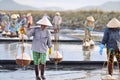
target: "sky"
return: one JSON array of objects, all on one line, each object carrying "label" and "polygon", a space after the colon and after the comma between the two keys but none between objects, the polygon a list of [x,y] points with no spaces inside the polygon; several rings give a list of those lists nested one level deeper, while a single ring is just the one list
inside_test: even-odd
[{"label": "sky", "polygon": [[13,0],[21,4],[26,5],[27,5],[40,8],[43,7],[57,7],[61,8],[65,10],[69,10],[76,9],[87,6],[91,6],[92,5],[93,6],[100,5],[106,2],[111,1],[120,1],[120,0]]}]

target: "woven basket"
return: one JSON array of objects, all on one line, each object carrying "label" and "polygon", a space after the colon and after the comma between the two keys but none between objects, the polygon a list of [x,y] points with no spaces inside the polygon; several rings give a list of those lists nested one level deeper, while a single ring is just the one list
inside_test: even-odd
[{"label": "woven basket", "polygon": [[50,62],[54,63],[57,62],[62,62],[62,58],[49,58]]},{"label": "woven basket", "polygon": [[62,62],[63,56],[58,52],[60,51],[55,51],[53,54],[49,55],[49,58],[50,62],[54,63],[57,62]]},{"label": "woven basket", "polygon": [[18,55],[16,59],[16,63],[21,66],[26,66],[30,65],[31,61],[31,58],[28,54],[24,53],[19,55]]},{"label": "woven basket", "polygon": [[16,61],[17,65],[22,66],[26,66],[30,65],[31,61],[31,60],[18,59],[16,59]]},{"label": "woven basket", "polygon": [[83,50],[85,51],[89,51],[90,50],[90,46],[83,46]]}]

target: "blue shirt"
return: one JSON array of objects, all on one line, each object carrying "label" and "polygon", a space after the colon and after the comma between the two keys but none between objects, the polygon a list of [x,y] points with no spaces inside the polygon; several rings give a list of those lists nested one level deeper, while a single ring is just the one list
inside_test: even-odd
[{"label": "blue shirt", "polygon": [[106,28],[104,32],[104,35],[102,40],[102,44],[106,45],[106,46],[109,50],[110,48],[114,49],[114,50],[118,48],[117,43],[117,41],[115,41],[120,39],[120,28],[115,28],[117,29],[111,28]]}]

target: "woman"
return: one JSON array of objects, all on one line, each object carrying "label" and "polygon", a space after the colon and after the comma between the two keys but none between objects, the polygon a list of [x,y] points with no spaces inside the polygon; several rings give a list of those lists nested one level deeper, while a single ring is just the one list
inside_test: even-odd
[{"label": "woman", "polygon": [[93,16],[88,16],[86,21],[85,22],[85,42],[87,40],[88,42],[91,38],[91,30],[92,32],[95,26],[94,23],[95,20]]},{"label": "woman", "polygon": [[61,17],[59,12],[56,12],[55,16],[54,17],[52,23],[54,24],[53,28],[54,26],[54,32],[57,33],[59,32],[61,23],[62,23],[62,17]]},{"label": "woman", "polygon": [[33,23],[33,18],[30,12],[29,14],[28,12],[27,17],[27,27],[29,28]]},{"label": "woman", "polygon": [[101,45],[100,46],[100,55],[102,55],[103,49],[105,46],[106,45],[107,50],[108,64],[108,75],[112,76],[113,72],[114,60],[114,56],[115,56],[118,62],[119,68],[119,73],[120,71],[120,51],[118,45],[120,45],[119,43],[120,41],[120,22],[115,18],[112,19],[112,20],[108,22],[107,27],[105,30]]},{"label": "woman", "polygon": [[11,16],[10,29],[11,37],[16,37],[17,36],[16,29],[17,20],[17,16],[14,14],[11,15]]},{"label": "woman", "polygon": [[[52,25],[48,19],[46,18],[48,17],[43,17],[42,19],[37,22],[37,25],[38,23],[41,27],[34,28],[27,32],[27,35],[28,37],[33,36],[32,46],[33,56],[34,63],[35,67],[36,80],[42,80],[40,79],[45,80],[44,72],[45,72],[46,57],[47,47],[49,48],[49,54],[51,54],[52,48],[51,39],[50,32],[45,28],[48,26],[52,26]],[[39,70],[41,70],[41,79],[39,76]],[[39,66],[40,65],[42,66]]]}]

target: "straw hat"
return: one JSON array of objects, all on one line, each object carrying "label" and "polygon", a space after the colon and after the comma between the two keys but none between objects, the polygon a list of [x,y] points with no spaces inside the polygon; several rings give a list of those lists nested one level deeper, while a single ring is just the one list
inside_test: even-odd
[{"label": "straw hat", "polygon": [[6,13],[5,12],[1,12],[1,14],[5,15]]},{"label": "straw hat", "polygon": [[92,21],[94,22],[95,20],[93,16],[89,16],[88,15],[87,20]]},{"label": "straw hat", "polygon": [[43,18],[36,22],[36,24],[44,25],[51,26],[53,25],[51,23],[46,16],[43,17]]},{"label": "straw hat", "polygon": [[5,15],[6,13],[5,12],[1,12],[1,14]]},{"label": "straw hat", "polygon": [[56,12],[56,15],[60,16],[60,13],[58,12]]},{"label": "straw hat", "polygon": [[28,13],[27,16],[31,16],[31,13]]},{"label": "straw hat", "polygon": [[18,14],[15,15],[20,18],[20,15]]},{"label": "straw hat", "polygon": [[11,18],[16,19],[17,17],[16,13],[15,15],[14,13],[12,16],[11,14]]},{"label": "straw hat", "polygon": [[114,18],[108,22],[107,27],[110,28],[116,28],[120,27],[120,23],[119,20],[118,20],[115,18]]}]

